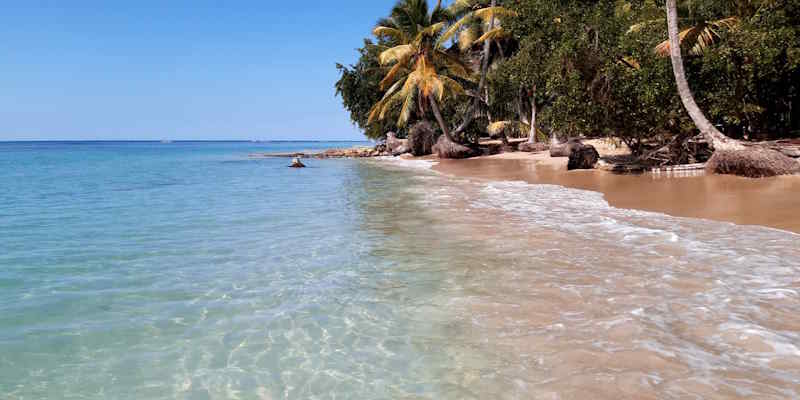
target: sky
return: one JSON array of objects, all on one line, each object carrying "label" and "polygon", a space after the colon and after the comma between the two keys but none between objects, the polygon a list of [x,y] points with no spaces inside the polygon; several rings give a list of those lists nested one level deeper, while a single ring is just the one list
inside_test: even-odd
[{"label": "sky", "polygon": [[4,2],[0,20],[0,140],[306,140],[363,139],[360,131],[352,125],[333,87],[338,75],[335,63],[352,64],[358,59],[356,50],[379,18],[387,14],[395,0],[297,1],[272,1],[148,0],[126,1],[90,0],[54,1],[21,0]]}]

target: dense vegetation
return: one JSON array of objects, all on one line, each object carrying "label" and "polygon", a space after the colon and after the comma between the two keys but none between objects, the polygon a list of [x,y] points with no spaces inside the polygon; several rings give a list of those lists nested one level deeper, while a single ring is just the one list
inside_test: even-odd
[{"label": "dense vegetation", "polygon": [[[637,154],[696,134],[697,127],[681,105],[670,60],[665,3],[659,0],[457,0],[447,7],[437,4],[431,9],[425,0],[401,0],[385,19],[378,22],[374,40],[365,40],[358,63],[350,67],[338,66],[342,74],[336,88],[352,118],[369,138],[382,138],[390,129],[404,135],[409,124],[423,119],[438,122],[439,129],[464,144],[500,125],[508,135],[528,136],[533,123],[539,136],[615,136],[628,143]],[[748,141],[800,136],[800,0],[689,0],[677,2],[683,62],[695,99],[713,125],[730,137]]]}]

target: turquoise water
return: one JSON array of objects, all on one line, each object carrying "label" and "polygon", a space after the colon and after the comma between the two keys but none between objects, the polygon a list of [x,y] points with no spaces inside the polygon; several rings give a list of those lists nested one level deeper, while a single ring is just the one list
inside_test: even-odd
[{"label": "turquoise water", "polygon": [[287,169],[288,159],[250,158],[249,154],[345,147],[351,143],[0,143],[0,399],[610,399],[787,399],[800,397],[800,236],[785,231],[612,208],[600,193],[518,182],[490,182],[446,177],[430,171],[426,162],[390,160],[308,160],[309,169]]},{"label": "turquoise water", "polygon": [[[286,159],[249,159],[248,153],[348,146],[353,143],[0,143],[0,354],[0,398],[22,399],[55,398],[122,399],[203,398],[393,398],[445,392],[451,359],[441,346],[457,329],[443,312],[428,308],[442,277],[435,255],[425,262],[412,260],[406,249],[416,240],[426,241],[424,233],[412,239],[396,226],[399,214],[414,215],[410,194],[397,190],[409,176],[351,160],[310,160],[307,170],[289,170]],[[425,219],[417,218],[404,228],[420,231]]]}]

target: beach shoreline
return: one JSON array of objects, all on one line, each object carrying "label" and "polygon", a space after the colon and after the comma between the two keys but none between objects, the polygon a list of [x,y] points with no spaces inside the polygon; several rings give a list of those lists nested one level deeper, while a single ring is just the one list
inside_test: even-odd
[{"label": "beach shoreline", "polygon": [[667,174],[648,173],[640,174],[618,174],[602,170],[589,170],[567,171],[567,159],[550,157],[547,153],[526,153],[517,152],[460,160],[438,160],[433,170],[451,176],[492,181],[521,181],[532,184],[549,184],[578,189],[600,192],[612,207],[657,212],[673,216],[704,219],[734,223],[740,225],[758,225],[800,234],[800,175],[755,179],[724,175],[712,175],[701,171]]}]

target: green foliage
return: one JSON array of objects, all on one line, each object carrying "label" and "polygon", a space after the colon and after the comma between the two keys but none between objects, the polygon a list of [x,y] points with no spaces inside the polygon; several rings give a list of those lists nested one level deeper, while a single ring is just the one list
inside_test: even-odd
[{"label": "green foliage", "polygon": [[[663,44],[668,34],[663,0],[499,0],[498,5],[508,9],[502,20],[503,44],[493,44],[492,66],[488,77],[486,109],[468,130],[472,136],[484,131],[489,121],[528,121],[532,100],[537,106],[537,126],[544,132],[561,136],[618,136],[639,152],[695,133],[696,129],[684,110],[678,97],[669,57],[663,57]],[[679,0],[680,29],[686,33],[682,47],[687,77],[696,99],[713,123],[729,136],[762,139],[800,136],[800,0]],[[397,115],[387,117],[374,125],[366,123],[369,107],[381,98],[380,78],[386,74],[377,61],[378,51],[365,46],[358,64],[350,68],[340,67],[343,76],[336,88],[356,123],[372,138],[392,128]],[[444,31],[456,41],[448,51],[460,49],[476,70],[476,46],[469,46],[479,35],[483,27],[477,19],[463,19],[470,11],[450,8],[450,27]],[[471,95],[455,98],[441,107],[446,120],[453,122],[467,110],[475,85],[472,81],[459,80]],[[452,17],[462,17],[464,26],[455,29]],[[385,46],[394,46],[396,39],[387,34]],[[465,5],[485,5],[486,1],[461,1]],[[418,5],[422,14],[421,0],[406,0]],[[459,36],[464,36],[464,43],[458,47]],[[655,50],[661,45],[662,55]]]},{"label": "green foliage", "polygon": [[385,74],[378,61],[378,57],[382,48],[366,38],[363,46],[359,50],[360,56],[357,64],[347,67],[337,63],[337,68],[340,72],[340,79],[335,83],[336,93],[342,100],[344,107],[349,111],[351,120],[355,124],[364,132],[365,136],[371,139],[383,139],[388,131],[393,131],[403,136],[406,130],[397,128],[395,123],[400,111],[395,111],[391,118],[369,123],[369,113],[374,104],[382,98],[382,92],[380,88],[380,83]]}]

